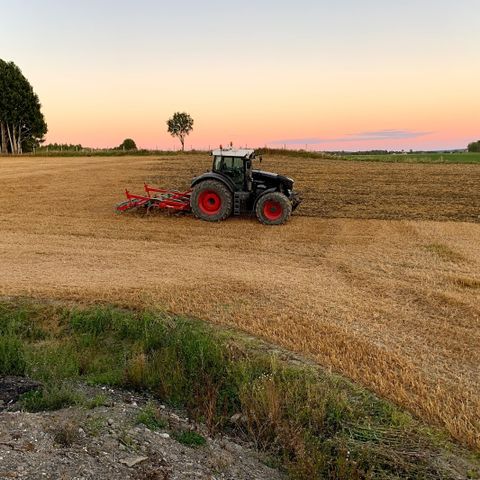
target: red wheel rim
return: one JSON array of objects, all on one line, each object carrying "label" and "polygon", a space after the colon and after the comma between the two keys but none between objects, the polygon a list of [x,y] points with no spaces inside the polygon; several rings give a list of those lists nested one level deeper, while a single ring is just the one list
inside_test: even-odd
[{"label": "red wheel rim", "polygon": [[214,215],[218,213],[221,209],[222,201],[218,193],[212,190],[205,190],[200,193],[198,200],[198,207],[204,214],[209,215]]},{"label": "red wheel rim", "polygon": [[270,221],[274,221],[280,219],[283,213],[283,210],[282,205],[277,201],[269,200],[267,201],[266,201],[263,207],[263,213],[266,219]]}]

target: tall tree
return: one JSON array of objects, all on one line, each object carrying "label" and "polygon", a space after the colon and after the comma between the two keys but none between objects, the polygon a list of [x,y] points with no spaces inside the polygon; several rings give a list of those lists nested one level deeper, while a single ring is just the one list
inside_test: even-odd
[{"label": "tall tree", "polygon": [[0,59],[0,152],[17,154],[30,151],[41,143],[47,131],[47,125],[42,114],[39,99],[32,87],[19,68],[12,62],[6,62]]},{"label": "tall tree", "polygon": [[175,112],[172,117],[167,121],[168,131],[173,137],[178,137],[181,143],[182,151],[184,151],[184,144],[185,138],[193,129],[193,125],[194,121],[188,113],[184,112]]}]

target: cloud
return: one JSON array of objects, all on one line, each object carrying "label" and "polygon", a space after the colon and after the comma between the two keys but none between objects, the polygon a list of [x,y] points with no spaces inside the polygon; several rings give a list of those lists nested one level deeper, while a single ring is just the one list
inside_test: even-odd
[{"label": "cloud", "polygon": [[408,139],[415,138],[431,134],[432,132],[428,132],[420,131],[387,129],[387,130],[372,131],[346,135],[344,139],[350,138],[356,140],[372,140],[395,139]]},{"label": "cloud", "polygon": [[432,134],[433,132],[395,129],[386,129],[388,130],[369,131],[351,134],[346,134],[342,137],[332,138],[313,137],[290,139],[282,139],[269,142],[271,144],[305,145],[306,144],[334,143],[349,142],[387,140],[412,139]]}]

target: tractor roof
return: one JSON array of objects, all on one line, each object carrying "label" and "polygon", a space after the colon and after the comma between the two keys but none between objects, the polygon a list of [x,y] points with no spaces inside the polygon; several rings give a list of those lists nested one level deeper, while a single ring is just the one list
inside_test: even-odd
[{"label": "tractor roof", "polygon": [[230,148],[226,149],[216,149],[212,151],[212,155],[218,156],[229,157],[235,157],[248,158],[252,157],[255,153],[253,149],[237,149]]}]

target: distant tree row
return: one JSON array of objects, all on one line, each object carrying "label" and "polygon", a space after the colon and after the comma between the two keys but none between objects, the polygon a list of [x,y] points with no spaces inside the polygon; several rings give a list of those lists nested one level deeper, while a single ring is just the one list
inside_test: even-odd
[{"label": "distant tree row", "polygon": [[84,147],[80,144],[66,144],[52,143],[48,143],[50,144],[42,145],[39,150],[56,151],[81,151]]},{"label": "distant tree row", "polygon": [[[54,143],[50,143],[42,146],[37,150],[40,152],[44,151],[57,152],[66,151],[64,152],[74,151],[91,150],[90,148],[84,147],[80,144]],[[113,148],[109,150],[137,151],[137,147],[135,142],[132,138],[127,138],[117,147]]]},{"label": "distant tree row", "polygon": [[478,140],[478,141],[470,143],[468,146],[468,152],[480,152],[480,140]]},{"label": "distant tree row", "polygon": [[47,132],[47,125],[42,114],[39,99],[29,82],[18,67],[12,62],[6,62],[0,59],[0,153],[20,154],[26,152],[31,151],[43,141],[43,137]]}]

